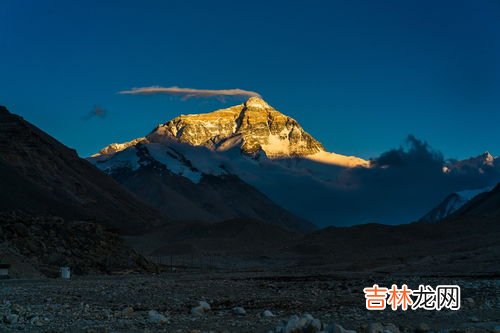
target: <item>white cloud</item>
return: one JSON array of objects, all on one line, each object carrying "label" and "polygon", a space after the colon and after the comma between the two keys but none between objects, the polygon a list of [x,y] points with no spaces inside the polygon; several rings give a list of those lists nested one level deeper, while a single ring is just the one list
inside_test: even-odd
[{"label": "white cloud", "polygon": [[180,96],[184,99],[195,98],[220,97],[233,96],[242,96],[251,97],[255,96],[259,97],[261,96],[257,92],[240,89],[222,89],[218,90],[208,89],[181,88],[176,86],[168,87],[153,86],[149,87],[133,88],[130,90],[120,91],[119,94],[130,94],[134,95],[139,94],[143,95],[154,94],[163,94],[176,95]]}]

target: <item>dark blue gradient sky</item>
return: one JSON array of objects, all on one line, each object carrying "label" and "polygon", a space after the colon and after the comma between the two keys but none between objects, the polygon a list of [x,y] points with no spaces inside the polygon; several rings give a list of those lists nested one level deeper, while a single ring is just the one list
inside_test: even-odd
[{"label": "dark blue gradient sky", "polygon": [[[232,98],[223,103],[216,99],[191,99],[187,101],[166,95],[144,96],[117,95],[118,91],[136,87],[156,85],[211,89],[239,88],[257,91],[273,106],[296,119],[331,151],[368,157],[373,157],[402,143],[409,133],[427,141],[447,157],[463,158],[489,150],[496,156],[500,151],[500,0],[460,1],[251,1],[30,1],[2,0],[0,11],[0,102],[85,156],[112,142],[123,141],[144,135],[158,123],[166,121],[179,114],[206,112],[242,101]],[[105,118],[85,117],[96,104],[107,111]]]}]

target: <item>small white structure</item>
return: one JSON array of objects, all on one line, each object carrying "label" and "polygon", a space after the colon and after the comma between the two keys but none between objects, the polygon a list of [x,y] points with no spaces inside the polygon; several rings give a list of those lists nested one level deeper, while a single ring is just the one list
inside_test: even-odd
[{"label": "small white structure", "polygon": [[0,279],[8,279],[9,277],[9,272],[10,264],[0,264]]},{"label": "small white structure", "polygon": [[60,268],[60,272],[62,280],[63,279],[70,279],[71,272],[69,267],[65,266],[64,266]]}]

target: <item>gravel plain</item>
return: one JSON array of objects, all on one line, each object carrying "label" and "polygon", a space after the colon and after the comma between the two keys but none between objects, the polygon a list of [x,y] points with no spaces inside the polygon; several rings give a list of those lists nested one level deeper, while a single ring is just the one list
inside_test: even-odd
[{"label": "gravel plain", "polygon": [[[344,333],[348,330],[370,333],[437,332],[500,332],[500,279],[496,277],[408,277],[382,274],[330,273],[313,274],[309,272],[291,271],[267,272],[180,272],[151,275],[99,276],[76,277],[70,280],[52,279],[0,280],[0,332],[237,332],[315,332],[322,331]],[[414,310],[405,312],[388,310],[375,312],[366,310],[363,288],[375,284],[389,287],[393,283],[400,285],[405,282],[411,289],[421,283],[434,286],[440,284],[458,284],[462,291],[462,308],[458,311],[445,310],[437,311]],[[315,325],[295,325],[292,321],[312,322],[313,317]]]}]

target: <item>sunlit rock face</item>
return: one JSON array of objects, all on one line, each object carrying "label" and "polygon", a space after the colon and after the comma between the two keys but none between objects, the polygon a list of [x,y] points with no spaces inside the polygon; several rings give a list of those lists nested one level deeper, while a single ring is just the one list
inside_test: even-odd
[{"label": "sunlit rock face", "polygon": [[147,140],[151,142],[162,142],[167,139],[172,138],[194,145],[205,146],[214,150],[226,150],[238,145],[245,154],[252,155],[262,150],[269,157],[273,158],[311,155],[323,151],[323,146],[310,135],[293,119],[275,110],[259,97],[251,97],[246,103],[204,114],[182,115],[157,127],[154,131],[147,136]]},{"label": "sunlit rock face", "polygon": [[223,152],[233,148],[240,150],[245,155],[255,157],[262,153],[271,159],[298,158],[302,160],[310,160],[318,163],[350,168],[355,167],[370,167],[369,161],[353,156],[347,156],[326,151],[322,145],[302,128],[294,119],[283,114],[272,107],[259,97],[251,97],[245,103],[208,113],[202,114],[181,115],[163,124],[158,125],[153,131],[146,136],[123,143],[114,143],[104,148],[98,153],[91,157],[96,158],[110,156],[141,144],[159,144],[168,147],[177,142],[185,143],[191,146],[201,146],[217,152]]}]

